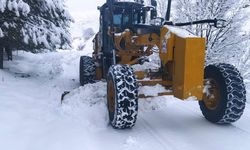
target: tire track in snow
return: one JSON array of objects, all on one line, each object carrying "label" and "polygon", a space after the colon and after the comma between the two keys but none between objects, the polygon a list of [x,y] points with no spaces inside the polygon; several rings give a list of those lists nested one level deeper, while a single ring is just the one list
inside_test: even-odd
[{"label": "tire track in snow", "polygon": [[[171,142],[167,139],[162,136],[161,135],[158,131],[153,128],[155,127],[152,127],[148,121],[146,121],[142,115],[141,117],[140,117],[143,123],[142,124],[145,129],[145,131],[148,131],[153,138],[154,139],[166,150],[176,150],[176,149],[172,143],[171,145]],[[168,144],[170,145],[167,145]]]},{"label": "tire track in snow", "polygon": [[[187,111],[188,109],[190,113],[190,115],[198,117],[197,116],[203,117],[201,118],[204,118],[204,121],[207,121],[209,124],[210,122],[205,119],[202,114],[199,107],[198,106],[198,102],[197,105],[197,109],[194,109],[190,107],[194,105],[192,105],[188,106],[190,105],[184,105],[180,106],[180,105],[177,107],[181,106],[179,107],[183,109],[184,107]],[[228,125],[217,125],[223,127],[224,126],[229,126],[233,128],[235,130],[237,130],[244,134],[246,134],[250,135],[250,131],[246,130],[248,129],[243,129],[243,128],[236,125],[239,123],[235,122],[237,123],[233,123]],[[245,112],[248,111],[248,107],[246,107],[245,110]],[[241,121],[241,120],[244,116],[241,117],[239,121]],[[189,101],[185,102],[188,103],[188,102]],[[218,124],[214,124],[216,125]]]}]

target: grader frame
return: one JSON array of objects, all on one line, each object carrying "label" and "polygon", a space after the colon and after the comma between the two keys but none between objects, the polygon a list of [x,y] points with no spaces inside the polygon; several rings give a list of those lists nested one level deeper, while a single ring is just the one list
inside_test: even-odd
[{"label": "grader frame", "polygon": [[[224,20],[208,19],[198,21],[182,23],[174,23],[170,21],[170,16],[171,0],[168,0],[168,9],[165,19],[157,17],[157,4],[155,0],[151,0],[152,6],[145,6],[141,0],[135,0],[135,2],[119,2],[112,0],[108,0],[103,6],[98,8],[100,11],[100,29],[93,40],[94,46],[94,51],[92,57],[82,56],[80,62],[80,79],[81,85],[94,82],[103,79],[107,81],[107,102],[109,113],[110,124],[115,128],[121,129],[133,127],[136,121],[138,109],[138,98],[144,98],[149,96],[142,94],[138,96],[138,85],[143,86],[147,85],[151,86],[159,84],[165,87],[168,92],[158,93],[158,96],[171,95],[182,100],[186,100],[190,97],[195,97],[199,102],[202,112],[206,119],[212,122],[224,124],[234,122],[239,119],[242,114],[245,107],[246,96],[245,95],[245,86],[238,70],[231,65],[225,64],[218,64],[207,66],[204,70],[205,64],[205,59],[206,39],[201,37],[197,37],[182,29],[176,28],[176,26],[183,26],[197,24],[208,23],[216,27],[223,27]],[[161,65],[158,71],[133,71],[132,65],[145,63],[156,48],[158,49]]]},{"label": "grader frame", "polygon": [[[120,33],[114,33],[117,28],[111,25],[107,32],[111,39],[113,37],[115,53],[114,55],[120,59],[113,63],[130,65],[139,64],[139,61],[144,58],[151,55],[153,52],[153,48],[157,47],[159,50],[159,54],[162,64],[168,70],[165,70],[165,78],[162,75],[150,80],[143,80],[145,77],[152,78],[147,72],[139,71],[141,72],[135,72],[139,83],[142,85],[154,85],[159,84],[164,86],[173,92],[159,93],[159,95],[173,95],[178,98],[184,100],[190,97],[195,97],[199,100],[201,100],[203,95],[204,70],[205,46],[205,38],[195,37],[181,37],[174,33],[169,30],[167,25],[159,26],[155,28],[158,29],[158,33],[154,32],[144,34],[139,36],[128,28],[124,31]],[[96,56],[99,55],[98,51],[102,51],[100,46],[97,45],[99,39],[97,35],[94,41],[96,45],[94,53],[94,57],[98,57]],[[96,79],[99,80],[106,74],[99,66],[96,76]],[[112,6],[113,10],[115,5],[111,0],[107,6]],[[123,47],[121,47],[121,42],[125,43]],[[144,95],[140,95],[140,97],[145,97]],[[170,15],[166,15],[168,19]],[[168,36],[166,40],[166,35]],[[170,13],[170,10],[167,12]],[[165,47],[162,46],[165,44]]]}]

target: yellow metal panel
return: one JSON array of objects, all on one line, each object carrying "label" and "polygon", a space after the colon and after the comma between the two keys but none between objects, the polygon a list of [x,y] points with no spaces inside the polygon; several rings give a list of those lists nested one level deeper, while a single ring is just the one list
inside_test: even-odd
[{"label": "yellow metal panel", "polygon": [[168,62],[173,60],[173,55],[174,41],[175,35],[173,33],[169,32],[169,30],[164,26],[161,30],[160,43],[160,44],[156,46],[158,46],[160,50],[160,55],[159,53],[162,62],[164,65]]},{"label": "yellow metal panel", "polygon": [[174,60],[174,69],[173,82],[174,96],[183,100],[193,96],[197,98],[198,99],[202,99],[203,91],[204,70],[205,54],[205,39],[203,38],[185,38],[177,37],[176,35],[175,39]]},{"label": "yellow metal panel", "polygon": [[101,67],[96,67],[96,80],[101,80],[102,78],[102,71]]},{"label": "yellow metal panel", "polygon": [[151,34],[147,34],[139,36],[138,37],[134,39],[136,45],[138,46],[142,46],[146,45],[149,46],[153,46],[157,44],[158,46],[160,39],[160,38],[157,34],[153,33]]}]

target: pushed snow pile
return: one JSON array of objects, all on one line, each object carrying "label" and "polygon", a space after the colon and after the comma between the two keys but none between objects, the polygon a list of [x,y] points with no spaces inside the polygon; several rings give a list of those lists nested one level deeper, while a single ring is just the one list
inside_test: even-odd
[{"label": "pushed snow pile", "polygon": [[65,97],[64,104],[71,104],[72,106],[75,105],[81,104],[81,103],[89,105],[91,107],[96,104],[98,104],[103,103],[106,99],[106,92],[107,94],[106,83],[104,82],[98,82],[94,84],[87,84],[84,86],[82,86],[72,91],[67,95]]},{"label": "pushed snow pile", "polygon": [[132,67],[134,70],[135,71],[143,71],[151,69],[152,70],[159,69],[161,64],[160,57],[159,59],[159,55],[158,53],[154,53],[148,57],[150,62],[146,62],[142,65],[138,64],[132,66]]},{"label": "pushed snow pile", "polygon": [[[108,121],[107,108],[107,89],[106,82],[98,82],[94,84],[88,84],[80,87],[72,91],[67,95],[64,97],[63,104],[63,112],[68,115],[76,117],[77,120],[82,120],[83,122],[87,121],[88,123],[86,124],[95,126],[98,124],[99,127],[103,127],[107,125]],[[165,109],[167,105],[167,102],[166,97],[153,97],[155,98],[139,99],[139,111],[150,111],[154,110]],[[152,95],[152,88],[154,93],[160,92],[164,92],[166,91],[163,86],[157,85],[156,86],[148,87],[142,87],[140,88],[141,92],[151,92]]]},{"label": "pushed snow pile", "polygon": [[146,62],[142,65],[138,64],[132,66],[132,68],[136,71],[141,71],[150,70],[154,70],[159,69],[160,66],[156,64]]},{"label": "pushed snow pile", "polygon": [[158,84],[154,86],[143,86],[139,87],[139,94],[142,94],[146,96],[151,96],[153,97],[149,98],[140,99],[139,102],[140,105],[139,106],[140,111],[148,111],[157,110],[166,109],[170,99],[173,100],[170,97],[164,96],[159,97],[158,94],[159,93],[169,92],[171,91],[164,89],[166,88],[161,85]]},{"label": "pushed snow pile", "polygon": [[166,88],[161,85],[157,84],[156,86],[143,86],[139,88],[139,94],[144,94],[146,96],[158,96],[158,92],[159,93],[169,92],[169,91],[165,89]]},{"label": "pushed snow pile", "polygon": [[84,86],[78,88],[72,91],[67,95],[65,97],[62,106],[62,111],[66,114],[80,122],[84,125],[91,129],[101,129],[105,128],[108,124],[107,110],[106,103],[106,93],[107,91],[105,82],[97,82],[99,83],[92,84],[88,84]]}]

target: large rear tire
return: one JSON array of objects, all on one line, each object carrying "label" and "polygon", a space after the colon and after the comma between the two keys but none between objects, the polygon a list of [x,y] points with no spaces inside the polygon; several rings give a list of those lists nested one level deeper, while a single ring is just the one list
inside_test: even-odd
[{"label": "large rear tire", "polygon": [[246,93],[245,86],[243,82],[243,78],[241,76],[239,72],[234,66],[227,64],[217,64],[213,65],[210,65],[205,68],[205,79],[207,80],[206,87],[206,93],[204,93],[203,100],[199,102],[200,108],[203,114],[208,121],[219,124],[229,124],[234,122],[238,120],[242,115],[245,107],[246,99]]},{"label": "large rear tire", "polygon": [[89,83],[93,83],[95,82],[96,68],[95,63],[93,59],[94,58],[92,58],[88,56],[81,56],[80,61],[79,75],[80,83],[82,86]]},{"label": "large rear tire", "polygon": [[111,126],[116,129],[121,129],[132,128],[135,124],[137,118],[138,110],[138,87],[136,79],[132,68],[127,65],[115,65],[110,67],[107,78],[107,102],[109,114],[109,118]]}]

